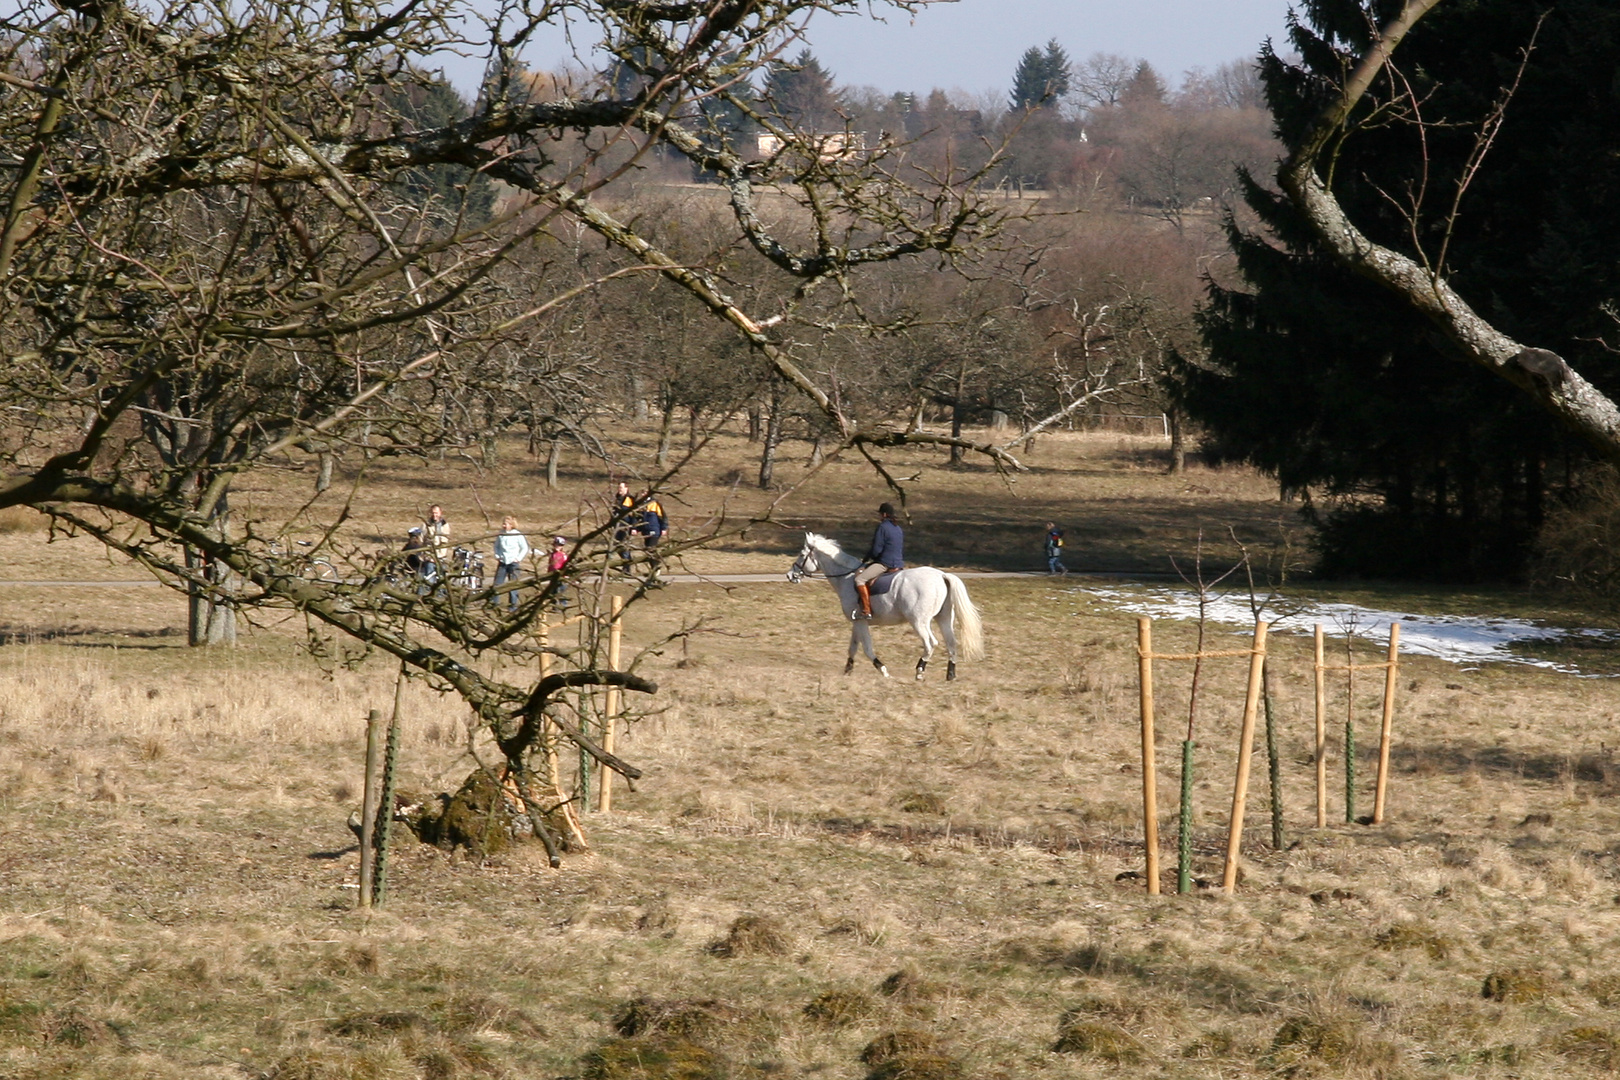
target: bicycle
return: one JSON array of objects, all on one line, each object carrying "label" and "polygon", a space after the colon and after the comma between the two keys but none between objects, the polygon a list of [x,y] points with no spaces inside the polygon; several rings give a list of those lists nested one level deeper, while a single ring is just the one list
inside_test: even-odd
[{"label": "bicycle", "polygon": [[[294,575],[308,580],[335,583],[341,580],[339,572],[326,556],[305,551],[289,551],[282,540],[272,539],[268,545],[267,554],[270,559],[279,563],[285,560],[290,563],[289,569]],[[315,542],[299,539],[295,544],[302,548],[312,548]]]},{"label": "bicycle", "polygon": [[478,591],[484,587],[486,579],[483,552],[456,546],[452,555],[449,579],[451,583],[471,591]]}]

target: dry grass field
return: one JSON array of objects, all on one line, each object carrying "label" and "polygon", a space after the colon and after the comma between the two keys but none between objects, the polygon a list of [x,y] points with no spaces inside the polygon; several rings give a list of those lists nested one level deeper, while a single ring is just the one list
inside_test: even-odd
[{"label": "dry grass field", "polygon": [[[671,585],[632,609],[626,643],[640,648],[702,617],[704,631],[641,661],[662,690],[620,744],[647,776],[585,822],[593,848],[552,872],[534,844],[480,862],[396,837],[387,905],[355,911],[356,853],[344,820],[357,803],[365,710],[389,703],[393,681],[382,663],[326,673],[300,650],[301,623],[267,621],[230,652],[186,649],[180,601],[156,588],[0,586],[0,1078],[239,1078],[890,1078],[1606,1076],[1620,1069],[1620,878],[1614,683],[1504,665],[1469,670],[1417,657],[1403,665],[1389,824],[1312,829],[1309,639],[1274,639],[1288,846],[1272,851],[1258,762],[1238,893],[1150,897],[1123,873],[1141,868],[1134,620],[1089,596],[1084,578],[972,580],[990,651],[955,683],[840,675],[847,635],[825,584]],[[982,469],[945,470],[936,454],[900,458],[897,471],[923,474],[912,499],[911,558],[971,569],[1035,568],[1047,515],[1069,526],[1071,566],[1159,572],[1206,533],[1218,563],[1227,525],[1260,544],[1293,518],[1263,480],[1234,469],[1163,476],[1154,440],[1062,435],[1044,440],[1012,488]],[[609,478],[581,467],[554,493],[517,452],[491,473],[460,463],[379,468],[345,534],[356,547],[390,544],[427,501],[442,501],[462,537],[508,511],[539,533],[568,530]],[[1244,674],[1238,659],[1213,670],[1198,733],[1197,876],[1218,879]],[[402,788],[452,791],[473,767],[461,708],[415,684],[405,694]],[[786,522],[863,540],[882,489],[854,463],[830,468],[780,513]],[[0,523],[7,579],[138,578],[74,539],[47,546],[36,524],[17,514]],[[760,502],[729,475],[752,467],[731,444],[673,500],[678,525]],[[766,526],[687,560],[702,572],[785,571],[798,534]],[[1161,830],[1169,847],[1186,670],[1160,679]],[[310,481],[299,474],[238,498],[240,514],[294,505]],[[1370,779],[1379,687],[1367,676],[1359,702],[1364,776]],[[889,629],[879,645],[896,673],[909,671],[914,644]],[[1155,640],[1168,650],[1191,646],[1192,627],[1161,622]]]}]

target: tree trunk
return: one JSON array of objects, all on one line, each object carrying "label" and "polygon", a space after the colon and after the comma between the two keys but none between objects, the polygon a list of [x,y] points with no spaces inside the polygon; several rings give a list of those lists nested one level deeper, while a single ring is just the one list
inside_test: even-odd
[{"label": "tree trunk", "polygon": [[768,413],[765,419],[763,435],[763,444],[758,483],[761,490],[769,490],[773,484],[776,452],[781,439],[782,425],[782,403],[780,386],[776,380],[772,380],[767,403]]},{"label": "tree trunk", "polygon": [[630,404],[633,421],[637,423],[646,423],[650,417],[650,411],[643,377],[639,374],[631,374],[629,383],[630,393]]},{"label": "tree trunk", "polygon": [[689,406],[689,437],[688,446],[689,450],[694,452],[699,448],[702,432],[700,420],[702,411],[696,406]]},{"label": "tree trunk", "polygon": [[546,469],[546,480],[548,488],[555,489],[559,486],[558,471],[561,455],[561,440],[553,439],[550,444]]},{"label": "tree trunk", "polygon": [[[959,402],[953,402],[952,410],[951,434],[953,439],[960,440],[962,436],[963,424],[963,411]],[[964,460],[964,449],[959,445],[953,444],[950,448],[949,464],[953,466],[960,465]]]},{"label": "tree trunk", "polygon": [[675,405],[666,397],[662,413],[658,444],[655,456],[655,464],[660,467],[667,466],[671,445]]},{"label": "tree trunk", "polygon": [[757,399],[747,408],[747,442],[752,443],[758,442],[763,435],[765,420],[764,416],[765,406],[761,400]]},{"label": "tree trunk", "polygon": [[1172,409],[1167,412],[1170,434],[1170,458],[1168,472],[1172,475],[1178,475],[1185,471],[1185,433],[1180,410]]},{"label": "tree trunk", "polygon": [[323,452],[318,457],[318,469],[315,487],[316,494],[324,492],[331,486],[335,460],[335,455],[329,452]]},{"label": "tree trunk", "polygon": [[[238,584],[234,574],[224,565],[207,563],[198,552],[188,548],[186,552],[186,566],[209,583],[209,587],[190,586],[188,600],[188,646],[234,645],[238,639],[234,607],[222,598],[235,593]],[[227,496],[221,496],[211,522],[212,529],[222,538],[228,537],[230,517]]]},{"label": "tree trunk", "polygon": [[822,437],[818,434],[813,437],[811,451],[807,466],[811,468],[819,467],[823,463],[824,457],[822,447]]}]

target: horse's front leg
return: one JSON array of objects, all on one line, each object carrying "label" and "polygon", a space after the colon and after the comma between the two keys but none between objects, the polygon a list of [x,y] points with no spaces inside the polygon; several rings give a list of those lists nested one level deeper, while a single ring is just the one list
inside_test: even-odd
[{"label": "horse's front leg", "polygon": [[876,654],[870,631],[870,624],[864,621],[855,623],[852,633],[849,657],[846,665],[845,674],[849,674],[853,669],[857,644],[863,648],[867,657],[884,678],[889,677],[889,671]]}]

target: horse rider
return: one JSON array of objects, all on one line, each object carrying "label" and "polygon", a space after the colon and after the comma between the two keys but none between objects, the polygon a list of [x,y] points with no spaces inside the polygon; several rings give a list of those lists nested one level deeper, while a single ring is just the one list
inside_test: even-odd
[{"label": "horse rider", "polygon": [[891,503],[883,502],[878,509],[880,520],[875,531],[871,547],[860,569],[856,572],[854,580],[859,606],[852,614],[852,618],[870,620],[872,616],[870,592],[870,584],[881,575],[903,569],[903,532],[895,519],[896,511]]}]

